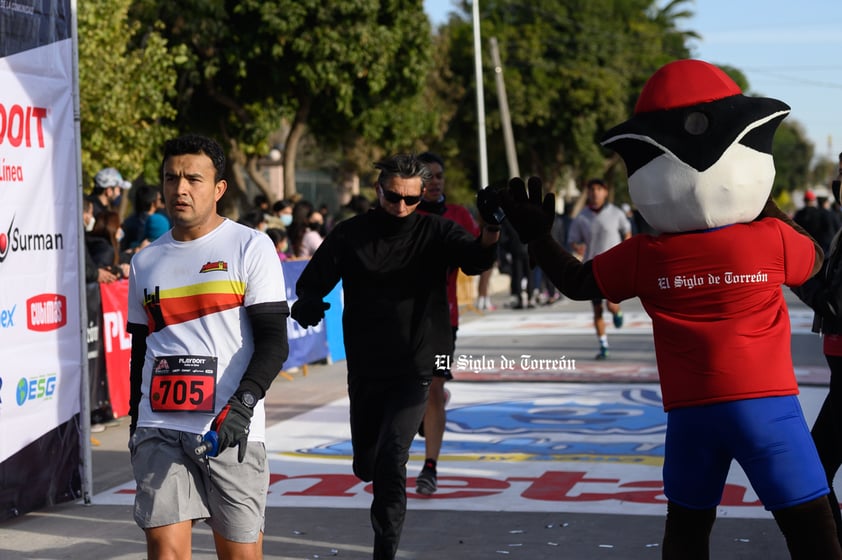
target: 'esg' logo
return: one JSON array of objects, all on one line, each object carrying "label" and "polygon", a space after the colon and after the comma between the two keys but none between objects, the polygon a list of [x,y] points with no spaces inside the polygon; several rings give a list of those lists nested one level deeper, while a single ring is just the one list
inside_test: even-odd
[{"label": "'esg' logo", "polygon": [[40,399],[48,399],[52,397],[55,392],[58,377],[54,374],[49,374],[30,379],[21,378],[17,384],[16,397],[17,404],[22,406],[27,400]]}]

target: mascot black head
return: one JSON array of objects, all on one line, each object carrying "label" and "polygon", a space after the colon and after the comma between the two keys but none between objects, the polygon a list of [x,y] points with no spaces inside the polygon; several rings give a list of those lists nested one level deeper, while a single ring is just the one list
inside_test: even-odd
[{"label": "mascot black head", "polygon": [[660,232],[687,232],[752,221],[759,214],[770,194],[775,174],[772,152],[772,140],[777,127],[789,112],[789,106],[776,99],[744,96],[738,86],[719,68],[704,61],[687,59],[672,62],[659,69],[646,83],[637,102],[633,117],[607,132],[602,141],[603,145],[618,152],[626,164],[631,199],[649,223]]}]

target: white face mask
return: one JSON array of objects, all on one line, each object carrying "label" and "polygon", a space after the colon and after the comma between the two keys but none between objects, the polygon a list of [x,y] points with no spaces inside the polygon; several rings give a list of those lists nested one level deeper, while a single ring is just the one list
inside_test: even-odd
[{"label": "white face mask", "polygon": [[90,233],[93,229],[96,222],[96,219],[92,216],[91,216],[89,221],[85,223],[84,222],[85,231]]},{"label": "white face mask", "polygon": [[280,217],[281,223],[286,227],[290,226],[292,222],[293,217],[292,214],[281,214]]}]

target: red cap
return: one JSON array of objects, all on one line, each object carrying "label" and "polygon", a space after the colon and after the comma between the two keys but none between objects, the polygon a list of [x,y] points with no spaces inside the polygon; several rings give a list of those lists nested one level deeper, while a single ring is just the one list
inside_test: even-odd
[{"label": "red cap", "polygon": [[646,83],[635,106],[635,114],[684,107],[714,101],[742,93],[738,85],[719,68],[702,60],[684,59],[666,64],[653,74]]},{"label": "red cap", "polygon": [[816,197],[815,193],[811,190],[806,190],[804,196],[804,200],[807,201],[815,201]]}]

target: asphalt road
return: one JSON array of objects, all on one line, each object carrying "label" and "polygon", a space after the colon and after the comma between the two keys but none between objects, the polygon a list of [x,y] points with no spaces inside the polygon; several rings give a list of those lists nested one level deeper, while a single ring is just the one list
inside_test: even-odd
[{"label": "asphalt road", "polygon": [[[412,495],[398,557],[405,559],[453,559],[468,560],[504,557],[536,560],[562,558],[588,560],[603,558],[630,560],[660,558],[660,543],[664,522],[662,514],[627,514],[622,503],[599,513],[581,513],[566,507],[511,511],[504,504],[496,511],[450,507],[448,500],[425,504]],[[99,504],[98,496],[120,494],[111,490],[132,481],[127,449],[127,420],[93,436],[94,504],[69,503],[32,513],[0,524],[0,559],[146,559],[144,536],[132,520],[130,505]],[[502,309],[503,296],[495,297],[500,309],[483,315],[466,310],[456,353],[475,356],[528,353],[538,357],[574,359],[578,368],[553,381],[565,383],[576,382],[575,375],[583,376],[579,381],[610,383],[650,381],[655,356],[651,336],[645,335],[645,326],[629,325],[627,331],[609,331],[610,360],[597,365],[592,359],[596,349],[595,338],[586,326],[559,333],[544,319],[559,312],[580,323],[590,310],[588,302],[562,302],[529,310]],[[284,507],[268,507],[264,551],[266,559],[370,558],[371,531],[366,507],[299,507],[295,497],[284,497]],[[344,362],[328,365],[316,365],[291,375],[291,380],[279,376],[267,397],[268,425],[284,423],[345,397]],[[771,517],[739,518],[720,515],[712,534],[712,559],[788,559],[785,543]],[[818,337],[798,329],[793,335],[793,356],[805,385],[822,387],[827,371]],[[194,528],[194,559],[215,559],[211,534],[203,523]],[[638,301],[624,304],[628,318],[642,314]],[[808,315],[800,303],[788,296],[793,314],[802,318]],[[523,328],[482,330],[497,320],[502,327],[514,320]],[[454,381],[453,391],[470,384],[470,372]],[[508,379],[491,374],[481,383],[497,383]],[[415,456],[408,475],[413,476],[419,463]]]}]

